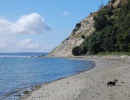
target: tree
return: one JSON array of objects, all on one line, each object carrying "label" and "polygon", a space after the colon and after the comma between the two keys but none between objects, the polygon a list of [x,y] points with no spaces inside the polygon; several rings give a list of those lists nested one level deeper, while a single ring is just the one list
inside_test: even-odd
[{"label": "tree", "polygon": [[107,19],[106,14],[105,14],[107,10],[102,10],[98,12],[98,16],[94,17],[95,22],[94,25],[95,29],[98,31],[99,31],[103,30],[106,26],[111,25],[113,24]]},{"label": "tree", "polygon": [[76,56],[80,55],[79,52],[80,47],[78,46],[74,47],[72,50],[72,54]]},{"label": "tree", "polygon": [[[80,46],[74,48],[73,50],[73,54],[77,55],[94,54],[95,54],[99,52],[130,52],[130,20],[129,22],[130,16],[130,0],[121,0],[124,1],[120,3],[118,7],[113,7],[112,4],[107,5],[101,9],[96,13],[98,14],[94,16],[94,25],[95,31],[85,38],[83,42]],[[117,0],[111,0],[111,2],[109,1],[111,3],[113,3]]]}]

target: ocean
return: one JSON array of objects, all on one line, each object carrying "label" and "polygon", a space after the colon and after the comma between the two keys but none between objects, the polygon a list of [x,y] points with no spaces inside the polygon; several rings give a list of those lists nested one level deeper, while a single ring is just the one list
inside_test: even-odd
[{"label": "ocean", "polygon": [[84,60],[75,60],[63,58],[44,58],[32,57],[30,56],[34,56],[47,55],[44,53],[5,53],[0,53],[0,98],[4,97],[7,94],[13,92],[22,88],[26,88],[28,87],[37,85],[56,80],[60,78],[66,77],[79,73],[79,72],[91,69],[94,65],[93,62]]}]

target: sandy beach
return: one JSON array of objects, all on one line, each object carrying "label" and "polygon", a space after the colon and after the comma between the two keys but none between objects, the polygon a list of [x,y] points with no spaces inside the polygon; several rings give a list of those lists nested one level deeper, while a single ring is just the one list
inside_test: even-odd
[{"label": "sandy beach", "polygon": [[[88,57],[84,58],[77,58],[82,60],[84,60],[82,59],[94,61],[95,63],[95,67],[92,69],[88,71],[82,72],[79,74],[66,78],[61,79],[50,83],[48,84],[43,85],[38,89],[32,92],[21,98],[21,100],[130,100],[130,58],[128,57]],[[118,79],[118,81],[116,85],[114,86],[108,87],[107,84],[108,81],[113,81],[114,79]]]}]

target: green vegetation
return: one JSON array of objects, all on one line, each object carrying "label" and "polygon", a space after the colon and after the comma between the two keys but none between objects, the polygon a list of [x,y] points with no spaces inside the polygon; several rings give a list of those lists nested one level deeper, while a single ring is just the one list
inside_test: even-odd
[{"label": "green vegetation", "polygon": [[95,55],[103,56],[112,55],[116,55],[120,56],[125,55],[129,56],[130,54],[130,52],[100,52]]},{"label": "green vegetation", "polygon": [[82,39],[85,39],[85,36],[83,34],[81,35]]},{"label": "green vegetation", "polygon": [[79,46],[77,46],[73,48],[72,53],[72,54],[76,56],[80,55],[79,50]]},{"label": "green vegetation", "polygon": [[98,54],[100,52],[119,52],[117,53],[124,52],[130,52],[130,17],[130,0],[121,0],[121,2],[118,6],[114,8],[112,4],[111,3],[114,3],[115,1],[116,0],[112,0],[110,4],[109,4],[104,7],[97,12],[96,16],[94,16],[94,18],[95,24],[94,22],[95,31],[89,36],[85,37],[84,41],[80,46],[73,48],[72,53],[73,54],[77,56],[78,55],[94,54]]},{"label": "green vegetation", "polygon": [[29,94],[29,91],[25,90],[27,91],[22,92],[25,94]]}]

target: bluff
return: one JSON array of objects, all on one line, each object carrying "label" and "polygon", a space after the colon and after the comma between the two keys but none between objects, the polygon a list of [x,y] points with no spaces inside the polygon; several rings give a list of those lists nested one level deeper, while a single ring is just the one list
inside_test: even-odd
[{"label": "bluff", "polygon": [[72,54],[72,50],[75,46],[79,46],[84,40],[85,39],[81,36],[85,36],[85,37],[89,35],[94,31],[94,27],[93,22],[94,24],[93,16],[92,14],[87,17],[83,19],[83,20],[76,24],[75,28],[73,29],[70,36],[63,41],[62,42],[61,44],[49,53],[49,56],[71,56]]},{"label": "bluff", "polygon": [[[97,27],[95,27],[95,19],[94,19],[96,16],[98,16],[99,12],[104,11],[104,9],[107,9],[108,12],[107,13],[109,13],[109,11],[108,10],[110,10],[112,6],[112,9],[115,9],[111,11],[110,13],[113,13],[113,15],[109,16],[107,14],[103,15],[106,20],[105,21],[103,21],[103,24],[102,24],[102,22],[101,23],[98,23],[100,27],[102,25],[103,28],[106,28],[103,26],[103,24],[107,26],[107,24],[104,23],[108,23],[106,21],[112,19],[112,20],[114,19],[113,17],[117,18],[118,16],[116,15],[117,13],[115,13],[115,15],[114,15],[114,11],[117,12],[119,11],[119,4],[121,4],[122,2],[124,3],[124,2],[126,2],[127,0],[111,0],[111,1],[109,1],[108,5],[105,6],[98,10],[97,12],[92,13],[89,16],[83,19],[83,20],[76,24],[75,28],[72,31],[70,35],[70,36],[63,41],[62,41],[62,43],[49,53],[49,56],[72,56],[72,51],[74,47],[77,47],[78,46],[78,47],[81,47],[81,48],[79,48],[79,51],[81,51],[82,48],[84,48],[84,46],[81,46],[85,44],[86,38],[87,38],[92,35],[91,34],[93,34],[95,31],[97,31]],[[81,55],[80,53],[79,55]],[[85,52],[86,53],[87,51]],[[110,8],[110,9],[109,9]],[[106,11],[106,10],[105,10]],[[115,16],[116,16],[116,17]],[[109,23],[109,22],[108,22]],[[101,25],[100,25],[101,24]],[[98,25],[97,25],[98,26]],[[100,30],[101,31],[101,30]],[[98,47],[97,47],[98,48]]]}]

